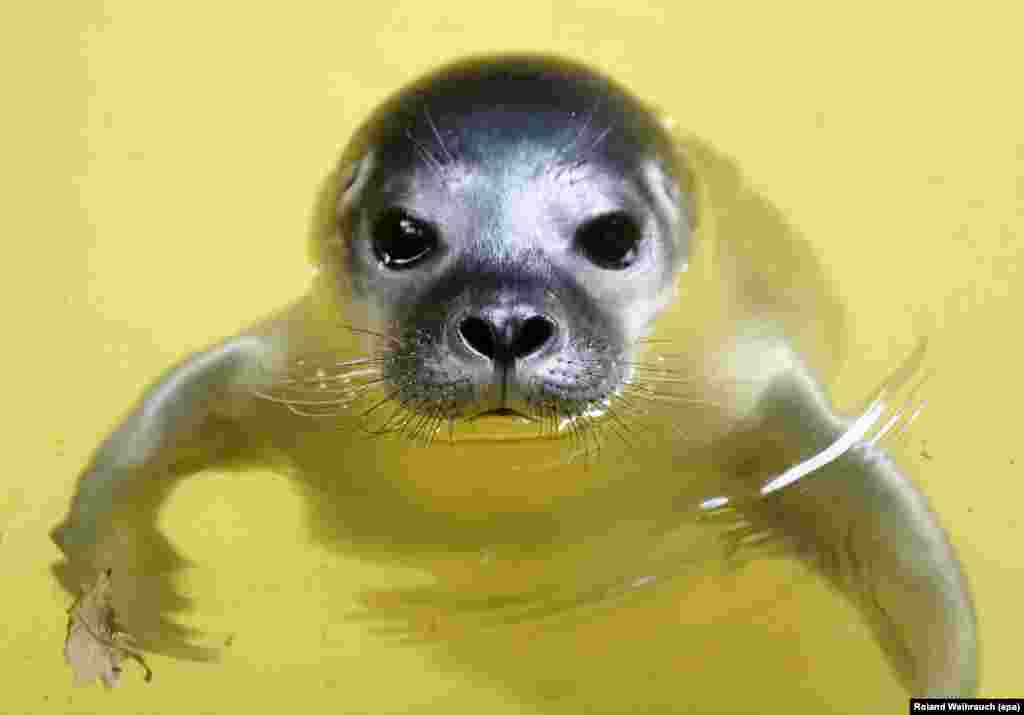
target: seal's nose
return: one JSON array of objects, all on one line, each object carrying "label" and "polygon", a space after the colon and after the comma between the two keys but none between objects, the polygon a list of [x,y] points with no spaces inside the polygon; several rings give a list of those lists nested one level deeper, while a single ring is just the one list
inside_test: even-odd
[{"label": "seal's nose", "polygon": [[538,314],[526,317],[492,314],[490,315],[470,315],[461,320],[458,326],[459,335],[468,347],[480,355],[493,361],[509,363],[536,354],[552,341],[555,335],[556,327],[555,322],[546,316]]}]

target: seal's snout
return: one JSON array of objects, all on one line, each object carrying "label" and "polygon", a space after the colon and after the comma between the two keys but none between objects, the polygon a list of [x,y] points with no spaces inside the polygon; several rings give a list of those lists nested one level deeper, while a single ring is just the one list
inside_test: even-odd
[{"label": "seal's snout", "polygon": [[522,316],[501,311],[486,311],[463,317],[458,325],[458,334],[465,345],[475,353],[498,364],[509,365],[516,361],[528,358],[542,352],[554,340],[557,329],[555,322],[547,316],[540,314]]}]

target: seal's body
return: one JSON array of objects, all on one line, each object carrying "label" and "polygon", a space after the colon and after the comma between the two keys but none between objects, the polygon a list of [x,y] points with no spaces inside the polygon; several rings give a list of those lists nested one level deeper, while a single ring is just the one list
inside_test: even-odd
[{"label": "seal's body", "polygon": [[[606,78],[575,64],[537,57],[504,57],[454,64],[401,91],[378,110],[352,140],[324,193],[312,248],[318,272],[309,296],[267,321],[183,363],[157,384],[100,448],[79,483],[68,517],[53,535],[73,566],[115,567],[99,536],[114,507],[148,477],[167,473],[186,454],[192,470],[224,458],[225,433],[271,447],[305,472],[359,481],[371,491],[385,483],[416,498],[396,501],[394,533],[430,512],[430,529],[447,529],[478,550],[514,537],[543,542],[554,529],[591,537],[637,515],[706,528],[692,516],[728,504],[753,540],[780,543],[818,569],[863,611],[906,687],[917,695],[968,694],[977,685],[973,611],[956,558],[920,494],[875,445],[849,442],[837,452],[852,423],[835,415],[780,320],[735,307],[739,300],[723,284],[736,278],[697,246],[699,171],[648,108]],[[833,449],[819,470],[793,488],[768,481],[810,455]],[[487,518],[471,518],[459,496],[468,481],[489,500]]]}]

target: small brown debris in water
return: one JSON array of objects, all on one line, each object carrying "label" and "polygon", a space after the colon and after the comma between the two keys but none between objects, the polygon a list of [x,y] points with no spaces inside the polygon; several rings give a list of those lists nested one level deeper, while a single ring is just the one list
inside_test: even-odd
[{"label": "small brown debris in water", "polygon": [[122,669],[119,664],[126,658],[136,661],[143,668],[145,681],[151,681],[152,672],[139,653],[132,649],[132,639],[128,634],[120,631],[116,623],[112,600],[111,569],[100,572],[94,587],[83,591],[83,595],[69,608],[69,618],[64,650],[65,661],[72,667],[74,685],[79,686],[90,684],[99,678],[107,689],[117,686]]}]

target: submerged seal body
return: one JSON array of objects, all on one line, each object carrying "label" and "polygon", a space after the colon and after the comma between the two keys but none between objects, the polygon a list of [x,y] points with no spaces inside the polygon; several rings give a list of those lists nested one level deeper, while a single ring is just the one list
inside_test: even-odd
[{"label": "submerged seal body", "polygon": [[[775,541],[814,567],[860,608],[906,688],[916,695],[964,695],[977,688],[974,612],[957,559],[923,497],[876,444],[849,439],[852,422],[835,414],[783,326],[734,309],[724,274],[697,249],[699,171],[655,114],[623,88],[584,66],[543,57],[511,56],[473,60],[445,67],[397,93],[377,110],[353,138],[323,193],[311,247],[317,270],[310,295],[268,320],[182,363],[155,385],[99,449],[82,475],[68,515],[53,535],[68,559],[58,572],[115,566],[100,536],[111,514],[137,486],[165,473],[186,453],[192,470],[222,459],[221,426],[230,425],[242,435],[263,434],[300,463],[299,444],[328,421],[333,431],[319,469],[345,474],[346,465],[370,465],[368,481],[406,482],[435,508],[445,474],[472,474],[491,499],[510,498],[537,453],[548,460],[507,511],[558,512],[558,528],[594,534],[612,529],[622,509],[711,510],[728,503],[752,535]],[[467,527],[465,515],[444,528],[471,530],[478,546],[494,538],[501,514]],[[815,462],[813,479],[789,489],[793,471],[814,454],[832,455]],[[681,357],[651,359],[652,335],[670,341]],[[617,499],[645,490],[639,508]],[[630,450],[644,450],[642,470],[630,457]]]}]

